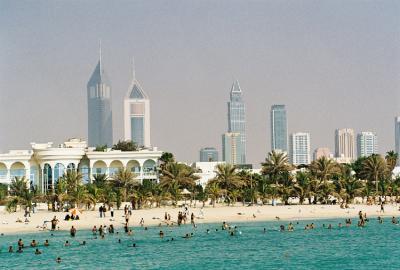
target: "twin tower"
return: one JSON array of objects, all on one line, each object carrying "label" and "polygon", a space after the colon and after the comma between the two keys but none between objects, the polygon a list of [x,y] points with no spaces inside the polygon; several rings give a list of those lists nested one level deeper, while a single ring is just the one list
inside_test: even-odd
[{"label": "twin tower", "polygon": [[[113,137],[112,101],[111,84],[103,68],[101,48],[100,53],[99,60],[87,84],[88,118],[88,145],[92,147],[108,145],[106,146],[111,148],[114,142]],[[132,81],[124,99],[124,139],[134,141],[140,147],[150,147],[150,100],[136,79],[134,66],[133,64]]]}]

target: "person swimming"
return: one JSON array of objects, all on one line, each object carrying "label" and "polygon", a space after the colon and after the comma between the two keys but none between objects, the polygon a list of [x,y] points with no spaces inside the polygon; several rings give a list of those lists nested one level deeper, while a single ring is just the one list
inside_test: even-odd
[{"label": "person swimming", "polygon": [[86,241],[84,241],[79,245],[84,246],[86,245]]},{"label": "person swimming", "polygon": [[33,239],[30,245],[32,247],[36,247],[37,245],[36,241],[34,240]]},{"label": "person swimming", "polygon": [[37,248],[36,247],[35,254],[35,255],[39,255],[43,253]]},{"label": "person swimming", "polygon": [[61,263],[62,259],[61,261],[61,257],[57,257],[56,261],[57,263]]},{"label": "person swimming", "polygon": [[23,250],[21,246],[19,246],[17,252],[18,253],[23,253]]},{"label": "person swimming", "polygon": [[44,246],[48,247],[46,246],[49,246],[49,241],[47,240],[45,240],[44,245]]},{"label": "person swimming", "polygon": [[76,227],[75,229],[73,225],[70,230],[70,233],[71,237],[75,237],[76,233]]},{"label": "person swimming", "polygon": [[70,246],[71,246],[71,245],[68,240],[67,240],[64,245],[65,247]]},{"label": "person swimming", "polygon": [[24,246],[22,239],[19,239],[18,242],[18,247],[19,247],[23,248]]},{"label": "person swimming", "polygon": [[12,246],[9,246],[8,252],[11,253],[15,252],[14,251]]},{"label": "person swimming", "polygon": [[164,233],[165,232],[161,231],[159,233],[160,238],[163,238],[164,237]]}]

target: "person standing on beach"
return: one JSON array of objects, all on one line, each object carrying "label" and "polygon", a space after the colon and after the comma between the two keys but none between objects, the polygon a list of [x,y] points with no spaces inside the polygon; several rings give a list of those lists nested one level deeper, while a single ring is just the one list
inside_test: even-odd
[{"label": "person standing on beach", "polygon": [[103,216],[103,207],[102,204],[99,208],[99,213],[101,219]]},{"label": "person standing on beach", "polygon": [[55,215],[51,221],[51,229],[53,232],[56,228],[56,226],[58,223],[59,222],[56,216]]},{"label": "person standing on beach", "polygon": [[110,210],[111,218],[114,218],[114,210],[112,206],[111,205]]},{"label": "person standing on beach", "polygon": [[191,223],[194,227],[195,225],[194,219],[195,217],[193,211],[191,214]]},{"label": "person standing on beach", "polygon": [[106,216],[106,212],[107,210],[105,205],[104,203],[102,209],[103,215],[104,219]]}]

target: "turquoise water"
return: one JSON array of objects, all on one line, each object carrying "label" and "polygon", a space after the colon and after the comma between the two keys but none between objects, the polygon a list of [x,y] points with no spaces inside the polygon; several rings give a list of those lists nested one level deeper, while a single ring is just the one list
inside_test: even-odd
[{"label": "turquoise water", "polygon": [[[135,228],[133,237],[122,234],[106,235],[105,239],[94,239],[90,231],[78,231],[76,238],[70,238],[68,232],[55,232],[53,237],[49,232],[43,233],[0,236],[0,269],[7,269],[378,269],[400,269],[400,227],[390,223],[388,217],[383,224],[379,224],[376,219],[371,220],[365,228],[355,227],[356,219],[353,219],[353,225],[348,228],[338,228],[336,224],[344,220],[327,220],[313,221],[318,227],[313,230],[305,231],[304,226],[312,221],[300,221],[293,232],[278,232],[279,224],[288,225],[285,221],[276,222],[236,223],[242,234],[235,236],[229,236],[228,232],[220,230],[221,224],[199,224],[195,230],[189,224],[178,228],[161,228],[166,234],[163,240],[158,235],[160,228],[151,226],[146,232],[143,228]],[[7,253],[8,246],[13,245],[16,250],[18,238],[22,238],[26,246],[34,239],[42,244],[45,239],[49,239],[51,247],[38,247],[43,251],[43,255],[34,255],[34,248],[25,248],[23,254]],[[322,228],[322,224],[334,224],[333,230]],[[182,238],[187,232],[195,235],[189,239]],[[67,239],[73,244],[69,247],[62,246]],[[54,261],[59,256],[63,259],[59,265]],[[88,242],[86,246],[78,246],[84,240]],[[127,246],[136,243],[136,248]],[[262,233],[264,228],[268,229],[266,233]],[[210,229],[210,233],[206,234],[206,229]],[[176,240],[167,242],[172,237]],[[120,237],[122,244],[118,243]]]}]

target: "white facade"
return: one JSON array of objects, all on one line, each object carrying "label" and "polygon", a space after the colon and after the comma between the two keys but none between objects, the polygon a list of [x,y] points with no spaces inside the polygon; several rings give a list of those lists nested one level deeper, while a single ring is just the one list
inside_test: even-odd
[{"label": "white facade", "polygon": [[196,184],[200,184],[204,187],[206,186],[209,180],[213,179],[216,175],[215,169],[218,164],[226,164],[226,162],[196,162],[192,164],[192,167],[196,169],[196,171],[199,171],[194,174],[200,178],[196,181]]},{"label": "white facade", "polygon": [[127,168],[136,174],[136,178],[140,181],[147,179],[158,181],[158,176],[156,168],[162,153],[155,148],[131,152],[124,152],[117,150],[108,149],[104,152],[100,152],[94,151],[94,148],[88,148],[86,142],[78,139],[72,139],[57,147],[53,147],[53,142],[42,144],[32,143],[32,150],[13,150],[5,154],[0,154],[0,182],[8,185],[15,176],[21,177],[24,176],[28,179],[30,183],[38,187],[42,192],[46,192],[52,189],[57,180],[68,170],[78,170],[82,175],[85,182],[90,182],[96,174],[105,174],[110,177],[121,168]]},{"label": "white facade", "polygon": [[367,157],[373,154],[377,154],[378,152],[378,145],[377,136],[375,133],[371,132],[361,132],[357,137],[357,142],[358,156],[361,157]]},{"label": "white facade", "polygon": [[151,146],[150,139],[150,101],[148,97],[141,87],[139,83],[135,77],[134,66],[133,69],[133,75],[132,82],[125,97],[124,102],[124,134],[125,140],[131,140],[138,144],[138,146],[147,148]]},{"label": "white facade", "polygon": [[295,133],[291,134],[289,142],[290,144],[290,162],[295,165],[310,164],[310,134],[308,133],[304,133],[298,132],[300,133]]},{"label": "white facade", "polygon": [[335,132],[335,156],[338,158],[353,160],[355,159],[355,137],[354,130],[349,128],[344,128],[346,129],[337,129]]}]

